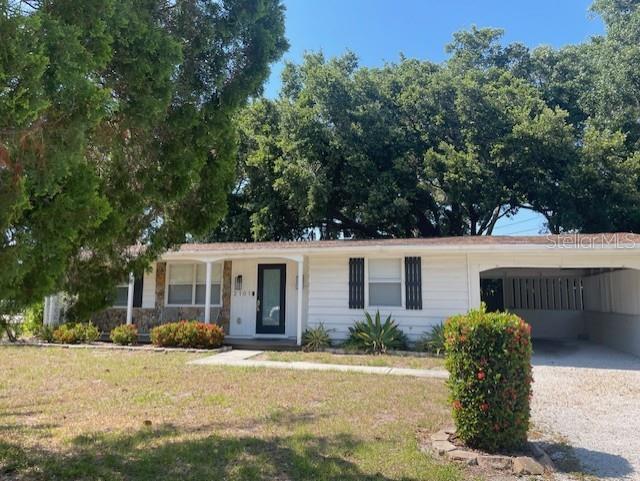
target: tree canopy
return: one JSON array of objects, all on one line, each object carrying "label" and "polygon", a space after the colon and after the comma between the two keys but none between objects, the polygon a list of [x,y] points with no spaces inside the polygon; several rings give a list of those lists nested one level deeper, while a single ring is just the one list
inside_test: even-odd
[{"label": "tree canopy", "polygon": [[236,144],[232,117],[249,96],[259,95],[270,66],[288,48],[284,35],[284,9],[278,0],[85,0],[80,9],[77,2],[62,0],[37,1],[0,0],[0,266],[0,312],[12,313],[50,293],[63,289],[74,296],[77,317],[105,305],[116,283],[125,279],[129,271],[141,272],[159,253],[191,236],[209,232],[226,212],[226,195],[232,183]]},{"label": "tree canopy", "polygon": [[526,207],[544,215],[551,232],[572,231],[640,230],[639,82],[637,69],[640,59],[640,2],[628,0],[598,0],[592,8],[606,20],[607,33],[584,43],[556,49],[544,46],[532,50],[521,44],[502,45],[502,30],[476,28],[456,34],[447,49],[450,59],[440,64],[406,58],[379,68],[359,67],[357,56],[351,52],[329,60],[320,53],[309,53],[299,65],[288,64],[283,74],[281,92],[277,99],[259,98],[239,114],[239,160],[228,215],[209,238],[232,240],[292,239],[318,235],[323,238],[349,237],[395,237],[491,234],[497,220]]}]

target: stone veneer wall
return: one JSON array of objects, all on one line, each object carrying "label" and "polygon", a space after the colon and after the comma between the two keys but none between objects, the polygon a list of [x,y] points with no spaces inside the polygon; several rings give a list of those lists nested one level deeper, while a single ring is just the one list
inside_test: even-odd
[{"label": "stone veneer wall", "polygon": [[[201,307],[168,307],[164,306],[166,275],[166,262],[157,262],[156,269],[155,308],[133,308],[132,317],[132,323],[137,326],[140,333],[146,333],[155,326],[165,323],[187,319],[204,321],[205,308]],[[221,325],[227,334],[229,331],[230,306],[231,298],[231,271],[232,265],[231,261],[225,261],[223,268],[223,307],[211,307],[211,321]],[[114,327],[126,323],[126,316],[127,310],[123,308],[108,308],[94,315],[91,320],[102,332],[109,333]]]},{"label": "stone veneer wall", "polygon": [[155,293],[155,308],[160,309],[164,307],[166,276],[166,262],[157,262],[156,265]]},{"label": "stone veneer wall", "polygon": [[[230,327],[230,308],[231,302],[232,280],[232,261],[224,261],[223,269],[222,290],[222,304],[223,306],[220,313],[218,322],[223,328],[225,333],[228,335]],[[214,319],[213,314],[211,319]]]},{"label": "stone veneer wall", "polygon": [[[132,323],[138,327],[140,333],[147,333],[151,328],[164,323],[182,320],[195,320],[204,321],[204,308],[200,307],[165,307],[160,309],[150,308],[134,308],[132,315]],[[102,311],[92,317],[92,322],[102,331],[107,333],[117,326],[126,323],[126,309],[118,308],[110,308]],[[222,308],[216,307],[212,307],[211,319],[215,321],[218,317]]]}]

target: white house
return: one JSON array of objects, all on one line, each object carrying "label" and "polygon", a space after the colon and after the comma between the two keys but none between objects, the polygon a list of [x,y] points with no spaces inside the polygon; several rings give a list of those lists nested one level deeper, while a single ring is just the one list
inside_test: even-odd
[{"label": "white house", "polygon": [[132,322],[143,332],[160,323],[181,319],[196,319],[222,324],[229,340],[255,339],[285,341],[300,344],[303,330],[323,323],[336,339],[344,339],[354,321],[361,319],[365,311],[391,315],[412,341],[451,315],[464,312],[484,301],[492,308],[505,308],[518,314],[531,324],[534,338],[587,338],[640,356],[640,234],[610,234],[516,237],[485,236],[418,239],[352,240],[293,242],[186,244],[164,254],[144,276],[118,288],[117,305],[96,315],[94,320],[105,332],[117,324]]}]

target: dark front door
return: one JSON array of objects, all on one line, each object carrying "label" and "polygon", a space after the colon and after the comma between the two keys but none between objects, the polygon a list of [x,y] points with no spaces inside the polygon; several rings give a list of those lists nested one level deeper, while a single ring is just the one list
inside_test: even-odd
[{"label": "dark front door", "polygon": [[256,334],[285,334],[285,306],[286,264],[258,264],[258,282]]}]

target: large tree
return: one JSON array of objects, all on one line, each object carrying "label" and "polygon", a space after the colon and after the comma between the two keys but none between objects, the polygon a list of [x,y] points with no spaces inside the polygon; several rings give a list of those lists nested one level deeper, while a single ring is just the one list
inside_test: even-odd
[{"label": "large tree", "polygon": [[320,54],[308,54],[301,65],[288,65],[284,73],[282,93],[276,101],[263,99],[250,106],[242,115],[241,174],[232,200],[234,217],[226,225],[243,226],[242,239],[294,238],[317,233],[324,238],[352,235],[359,237],[400,237],[491,233],[496,221],[527,202],[527,193],[535,191],[542,196],[549,182],[562,177],[575,158],[574,137],[563,110],[549,108],[535,88],[503,66],[474,62],[463,43],[452,46],[453,60],[444,66],[409,59],[377,69],[360,68],[353,53],[328,61]]},{"label": "large tree", "polygon": [[44,295],[62,289],[76,296],[75,312],[78,317],[105,304],[114,285],[132,271],[140,272],[162,251],[188,238],[211,230],[225,213],[227,192],[233,182],[235,139],[232,116],[248,97],[259,94],[272,62],[285,50],[283,7],[278,0],[85,0],[80,9],[77,2],[66,0],[0,0],[0,266],[0,313],[16,312]]},{"label": "large tree", "polygon": [[[605,35],[595,37],[581,44],[568,46],[557,50],[545,47],[534,50],[528,79],[540,90],[548,105],[557,106],[569,112],[569,120],[577,132],[576,141],[580,157],[558,188],[569,200],[555,207],[554,219],[561,229],[573,229],[585,232],[610,231],[640,231],[640,121],[640,24],[640,0],[595,0],[592,10],[603,18],[606,28]],[[552,198],[536,204],[538,210],[545,212]]]}]

